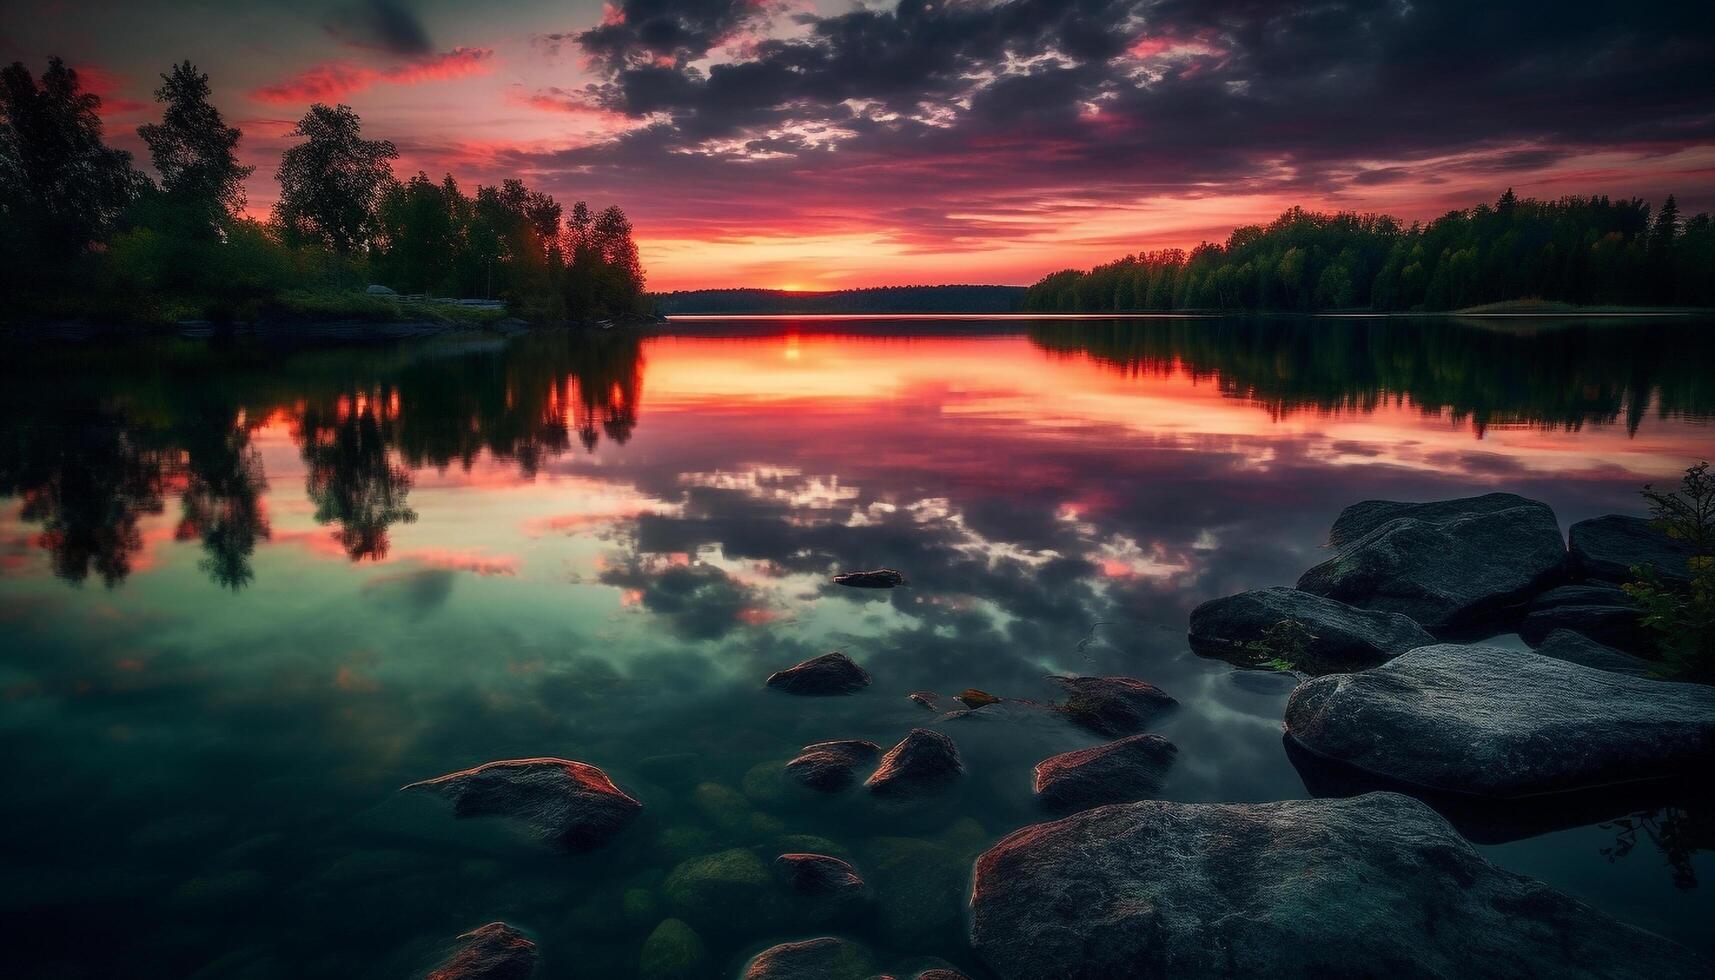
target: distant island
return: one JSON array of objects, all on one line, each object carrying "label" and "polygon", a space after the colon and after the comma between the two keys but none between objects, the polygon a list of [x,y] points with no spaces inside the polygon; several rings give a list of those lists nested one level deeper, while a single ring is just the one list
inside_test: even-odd
[{"label": "distant island", "polygon": [[1715,225],[1707,212],[1683,220],[1672,195],[1655,211],[1644,200],[1567,196],[1553,202],[1519,198],[1509,189],[1494,204],[1453,211],[1424,225],[1377,214],[1311,212],[1294,206],[1270,224],[1237,227],[1223,244],[1204,243],[1189,251],[1173,249],[1137,253],[1086,271],[1070,269],[1052,273],[1029,288],[1022,309],[1033,312],[1159,312],[1194,310],[1268,312],[1366,311],[1448,311],[1523,300],[1540,301],[1518,309],[1543,309],[1554,303],[1610,307],[1715,307]]},{"label": "distant island", "polygon": [[653,295],[655,312],[666,316],[702,314],[757,315],[808,314],[1010,313],[1021,310],[1027,287],[1002,285],[939,285],[935,286],[891,286],[825,291],[803,291],[751,288],[711,289],[667,292]]}]

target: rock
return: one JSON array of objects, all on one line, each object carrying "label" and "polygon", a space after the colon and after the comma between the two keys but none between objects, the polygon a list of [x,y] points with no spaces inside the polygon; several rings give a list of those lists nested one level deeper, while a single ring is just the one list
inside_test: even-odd
[{"label": "rock", "polygon": [[1298,583],[1299,589],[1368,609],[1402,613],[1433,633],[1487,623],[1564,573],[1567,554],[1554,513],[1544,504],[1510,494],[1492,493],[1477,497],[1427,503],[1367,501],[1345,509],[1337,520],[1329,537],[1340,553],[1304,573]]},{"label": "rock", "polygon": [[464,945],[441,966],[428,975],[428,980],[526,980],[534,971],[539,956],[534,943],[517,930],[502,922],[493,922],[459,936]]},{"label": "rock", "polygon": [[531,829],[540,838],[573,851],[597,848],[624,829],[643,807],[639,802],[617,788],[604,771],[590,764],[555,758],[538,758],[495,762],[407,785],[404,789],[424,789],[452,800],[455,818],[494,816],[510,818]]},{"label": "rock", "polygon": [[1451,978],[1550,977],[1572,980],[1681,980],[1708,975],[1709,964],[1685,947],[1620,922],[1534,880],[1493,866],[1428,807],[1398,793],[1374,793],[1350,799],[1241,804],[1192,804],[1151,801],[1103,807],[1015,832],[979,857],[974,870],[970,933],[975,952],[1001,980],[1264,977],[1279,980],[1343,977]]},{"label": "rock", "polygon": [[784,773],[807,787],[824,792],[836,792],[846,789],[856,781],[856,768],[875,759],[882,752],[878,744],[864,740],[833,740],[805,746],[799,755],[786,763]]},{"label": "rock", "polygon": [[1299,622],[1314,638],[1307,643],[1302,656],[1293,660],[1293,668],[1316,674],[1358,669],[1378,664],[1418,646],[1433,644],[1436,640],[1412,619],[1398,613],[1360,608],[1329,598],[1296,589],[1278,587],[1249,591],[1204,602],[1191,612],[1189,637],[1194,651],[1252,666],[1267,657],[1249,646],[1264,637],[1265,632],[1285,619]]},{"label": "rock", "polygon": [[1631,516],[1609,515],[1574,523],[1569,530],[1569,563],[1573,574],[1587,578],[1623,583],[1634,580],[1632,566],[1650,566],[1665,584],[1686,584],[1690,578],[1688,562],[1694,550],[1685,543],[1670,538],[1655,529],[1648,520]]},{"label": "rock", "polygon": [[939,790],[963,773],[964,767],[955,743],[944,734],[929,729],[915,728],[883,756],[878,767],[864,785],[874,794],[893,797],[906,796]]},{"label": "rock", "polygon": [[1173,744],[1160,736],[1146,734],[1131,736],[1099,746],[1058,754],[1038,763],[1034,771],[1034,787],[1040,801],[1051,809],[1062,810],[1082,809],[1108,803],[1127,802],[1155,795],[1178,750]]},{"label": "rock", "polygon": [[1128,677],[1069,677],[1058,676],[1050,678],[1068,692],[1067,700],[1056,709],[1076,723],[1099,734],[1115,737],[1137,733],[1177,702],[1156,686]]},{"label": "rock", "polygon": [[663,893],[676,914],[697,924],[726,923],[737,917],[753,915],[765,904],[774,885],[774,880],[760,858],[749,849],[735,848],[682,861],[669,873],[663,884]]},{"label": "rock", "polygon": [[699,935],[683,920],[669,918],[661,922],[645,939],[641,952],[639,966],[639,980],[694,980],[710,975],[707,950]]},{"label": "rock", "polygon": [[1533,651],[1540,655],[1601,670],[1641,677],[1652,676],[1655,668],[1648,662],[1592,640],[1570,629],[1555,629]]},{"label": "rock", "polygon": [[834,584],[855,588],[878,589],[889,589],[909,584],[903,573],[891,568],[882,568],[873,570],[857,571],[834,575]]},{"label": "rock", "polygon": [[924,691],[917,691],[907,694],[908,699],[929,711],[938,712],[939,708],[940,695],[934,692]]},{"label": "rock", "polygon": [[846,940],[832,937],[822,937],[803,941],[780,944],[765,950],[750,962],[744,974],[745,980],[863,980],[872,972],[872,961],[867,949]]},{"label": "rock", "polygon": [[1653,637],[1641,624],[1640,611],[1631,598],[1618,588],[1606,585],[1578,584],[1561,586],[1547,591],[1532,599],[1519,628],[1520,634],[1530,643],[1539,644],[1555,629],[1569,629],[1605,644],[1628,650],[1643,651],[1653,647]]},{"label": "rock", "polygon": [[367,295],[378,296],[393,296],[397,295],[396,291],[383,285],[377,284],[369,284],[365,291]]},{"label": "rock", "polygon": [[694,807],[714,826],[729,833],[752,831],[763,833],[777,833],[782,828],[778,820],[756,811],[747,798],[726,786],[706,781],[695,788],[692,798]]},{"label": "rock", "polygon": [[775,863],[790,887],[795,891],[803,895],[848,897],[863,893],[866,884],[854,867],[845,861],[825,855],[809,853],[787,853],[779,856]]},{"label": "rock", "polygon": [[957,928],[963,915],[972,862],[988,841],[986,831],[975,821],[965,817],[943,833],[929,839],[909,837],[876,837],[863,847],[866,870],[883,930],[895,940],[916,946]]},{"label": "rock", "polygon": [[657,912],[657,902],[654,893],[647,888],[632,887],[624,890],[621,899],[621,915],[628,922],[639,926],[655,919]]},{"label": "rock", "polygon": [[983,691],[973,688],[969,688],[955,697],[969,709],[974,710],[989,705],[1000,703],[1002,699]]},{"label": "rock", "polygon": [[824,696],[851,694],[869,685],[872,679],[866,671],[841,652],[833,652],[803,662],[772,674],[766,681],[767,686],[795,695]]},{"label": "rock", "polygon": [[965,975],[955,970],[938,968],[921,972],[916,975],[915,980],[970,980]]},{"label": "rock", "polygon": [[1626,676],[1529,653],[1482,646],[1444,644],[1417,649],[1364,673],[1328,675],[1299,684],[1289,699],[1285,714],[1287,734],[1306,750],[1393,781],[1441,791],[1506,798],[1585,789],[1696,772],[1715,762],[1715,688]]}]

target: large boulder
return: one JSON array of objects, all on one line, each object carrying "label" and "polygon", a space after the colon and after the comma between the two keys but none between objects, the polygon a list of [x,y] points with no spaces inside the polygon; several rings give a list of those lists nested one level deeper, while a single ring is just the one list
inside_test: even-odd
[{"label": "large boulder", "polygon": [[1393,781],[1448,792],[1507,798],[1585,789],[1700,772],[1715,762],[1715,688],[1625,676],[1535,654],[1484,646],[1442,644],[1418,649],[1364,673],[1326,675],[1300,684],[1290,696],[1285,713],[1287,734],[1306,750]]},{"label": "large boulder", "polygon": [[492,922],[460,936],[461,945],[445,963],[428,975],[428,980],[526,980],[534,972],[538,957],[536,945],[519,931],[502,922]]},{"label": "large boulder", "polygon": [[1335,522],[1329,539],[1339,553],[1304,573],[1298,583],[1299,589],[1366,608],[1401,613],[1434,633],[1477,625],[1493,620],[1564,574],[1567,553],[1555,516],[1547,505],[1511,494],[1493,493],[1477,497],[1427,503],[1368,501],[1348,507]]},{"label": "large boulder", "polygon": [[1583,577],[1614,582],[1628,582],[1636,578],[1631,570],[1635,566],[1651,566],[1661,581],[1672,584],[1685,584],[1690,578],[1688,560],[1694,552],[1686,543],[1672,539],[1654,528],[1649,520],[1637,517],[1621,515],[1608,515],[1575,523],[1569,529],[1569,562],[1572,573]]},{"label": "large boulder", "polygon": [[953,781],[964,772],[963,763],[955,744],[948,736],[930,729],[914,728],[883,756],[875,772],[866,780],[865,785],[873,794],[886,797],[908,797],[938,791]]},{"label": "large boulder", "polygon": [[1306,644],[1302,657],[1292,663],[1295,668],[1313,674],[1359,669],[1374,665],[1419,646],[1433,644],[1434,638],[1413,620],[1398,613],[1358,608],[1336,600],[1297,589],[1277,587],[1244,592],[1204,602],[1191,611],[1189,637],[1193,651],[1250,666],[1266,658],[1251,646],[1281,621],[1298,621],[1313,638]]},{"label": "large boulder", "polygon": [[1078,677],[1057,676],[1049,678],[1067,692],[1066,700],[1056,709],[1076,723],[1101,735],[1116,737],[1140,732],[1178,702],[1155,685],[1127,677]]},{"label": "large boulder", "polygon": [[790,694],[812,696],[828,696],[854,693],[871,684],[871,675],[843,653],[833,652],[800,663],[772,674],[766,681],[767,686]]},{"label": "large boulder", "polygon": [[1153,801],[1103,807],[1015,832],[981,855],[974,869],[970,932],[975,951],[1002,980],[1087,980],[1241,978],[1389,977],[1404,980],[1480,977],[1554,977],[1569,980],[1680,980],[1708,976],[1710,965],[1682,946],[1617,921],[1532,879],[1493,866],[1427,806],[1395,793],[1374,793],[1352,799],[1246,804],[1190,804]]},{"label": "large boulder", "polygon": [[1554,630],[1569,629],[1608,645],[1631,651],[1647,651],[1653,644],[1653,638],[1642,624],[1640,610],[1633,600],[1617,587],[1605,584],[1582,583],[1559,586],[1532,598],[1518,629],[1527,642],[1538,645]]},{"label": "large boulder", "polygon": [[1177,747],[1158,735],[1140,734],[1105,744],[1055,755],[1037,764],[1034,770],[1034,788],[1039,800],[1049,809],[1065,811],[1146,798],[1156,794],[1177,753]]},{"label": "large boulder", "polygon": [[872,958],[865,948],[849,941],[833,937],[820,937],[814,939],[780,944],[763,951],[750,962],[744,974],[745,980],[863,980],[871,974]]},{"label": "large boulder", "polygon": [[1534,650],[1537,654],[1568,662],[1611,672],[1641,677],[1651,677],[1657,668],[1649,662],[1597,642],[1569,629],[1557,629],[1550,632]]},{"label": "large boulder", "polygon": [[784,768],[785,774],[808,788],[823,792],[840,792],[856,782],[856,768],[874,760],[882,752],[877,744],[866,740],[849,739],[818,742],[804,747],[798,756],[787,762]]},{"label": "large boulder", "polygon": [[427,790],[452,801],[456,818],[495,816],[508,818],[527,828],[538,838],[575,852],[599,847],[626,827],[642,808],[642,804],[619,789],[603,770],[585,763],[557,758],[537,758],[492,762],[470,769],[406,785],[405,790]]}]

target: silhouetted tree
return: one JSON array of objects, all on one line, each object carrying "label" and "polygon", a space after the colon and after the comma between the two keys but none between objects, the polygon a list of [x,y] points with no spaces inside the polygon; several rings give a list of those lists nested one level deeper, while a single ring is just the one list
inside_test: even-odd
[{"label": "silhouetted tree", "polygon": [[241,214],[246,200],[243,183],[255,169],[239,163],[235,152],[242,135],[238,129],[226,125],[218,109],[210,102],[209,78],[186,60],[161,76],[162,84],[154,96],[164,106],[162,122],[140,126],[137,132],[149,148],[151,160],[160,177],[160,189],[175,232],[193,237],[212,238]]},{"label": "silhouetted tree", "polygon": [[368,245],[377,233],[377,207],[392,178],[390,163],[399,154],[391,141],[362,139],[360,117],[345,104],[332,107],[320,103],[313,105],[290,134],[304,140],[285,151],[278,174],[282,194],[273,212],[289,243],[316,243],[345,256]]}]

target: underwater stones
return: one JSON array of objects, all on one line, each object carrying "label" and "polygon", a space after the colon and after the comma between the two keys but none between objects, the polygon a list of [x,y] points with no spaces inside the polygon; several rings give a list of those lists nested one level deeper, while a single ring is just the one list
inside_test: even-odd
[{"label": "underwater stones", "polygon": [[1067,691],[1067,699],[1056,709],[1074,722],[1099,734],[1115,737],[1138,733],[1160,715],[1178,702],[1154,685],[1128,677],[1074,677],[1056,676],[1049,678]]},{"label": "underwater stones", "polygon": [[787,762],[784,768],[785,774],[808,788],[823,792],[840,792],[856,782],[856,768],[875,759],[881,752],[880,746],[865,740],[833,740],[806,745],[798,756]]},{"label": "underwater stones", "polygon": [[683,920],[669,918],[661,922],[645,939],[639,958],[639,980],[696,980],[710,974],[707,950],[699,935]]},{"label": "underwater stones", "polygon": [[1584,789],[1699,772],[1715,762],[1715,687],[1627,676],[1530,653],[1473,645],[1443,644],[1417,649],[1363,673],[1328,675],[1301,683],[1290,696],[1285,713],[1287,735],[1308,751],[1392,781],[1449,792],[1505,798]]},{"label": "underwater stones", "polygon": [[890,567],[880,569],[856,571],[834,575],[833,580],[835,584],[853,588],[876,589],[889,589],[909,584],[904,574]]},{"label": "underwater stones", "polygon": [[493,922],[458,937],[463,944],[445,963],[428,975],[428,980],[526,980],[535,970],[538,956],[535,944],[516,929],[502,922]]},{"label": "underwater stones", "polygon": [[1665,584],[1682,585],[1690,580],[1688,560],[1695,552],[1687,543],[1670,538],[1659,531],[1646,519],[1621,515],[1608,515],[1575,523],[1569,529],[1569,562],[1573,574],[1583,577],[1620,583],[1633,581],[1636,577],[1631,570],[1634,566],[1649,567]]},{"label": "underwater stones", "polygon": [[1361,607],[1404,614],[1433,633],[1487,622],[1562,575],[1566,564],[1566,547],[1553,512],[1547,505],[1512,494],[1493,493],[1475,497],[1425,503],[1366,501],[1344,509],[1329,534],[1339,553],[1304,573],[1297,583],[1299,589]]},{"label": "underwater stones", "polygon": [[970,980],[965,975],[955,970],[942,968],[935,968],[918,973],[913,980]]},{"label": "underwater stones", "polygon": [[716,827],[729,833],[752,831],[773,834],[781,829],[779,821],[756,810],[745,796],[721,784],[706,781],[696,787],[692,795],[693,804],[699,813]]},{"label": "underwater stones", "polygon": [[1622,652],[1567,629],[1556,629],[1548,634],[1533,652],[1543,656],[1611,672],[1642,677],[1652,676],[1655,669],[1649,662]]},{"label": "underwater stones", "polygon": [[1102,807],[1015,832],[979,856],[974,870],[970,934],[976,952],[1001,980],[1267,977],[1282,980],[1368,976],[1418,978],[1551,976],[1571,980],[1682,980],[1708,975],[1709,964],[1683,947],[1609,917],[1536,881],[1493,866],[1428,806],[1397,793],[1373,793],[1349,799],[1242,804],[1191,804],[1151,801]]},{"label": "underwater stones", "polygon": [[915,691],[907,694],[908,699],[926,710],[934,712],[939,711],[940,695],[934,692],[926,691]]},{"label": "underwater stones", "polygon": [[776,945],[757,955],[748,965],[743,976],[747,980],[863,980],[871,974],[873,961],[865,948],[849,941],[833,937],[821,937]]},{"label": "underwater stones", "polygon": [[1434,643],[1435,639],[1412,619],[1397,613],[1359,608],[1330,598],[1295,589],[1278,587],[1248,591],[1204,602],[1191,611],[1189,637],[1194,651],[1250,665],[1284,652],[1261,653],[1253,647],[1276,624],[1287,620],[1299,622],[1310,636],[1300,656],[1293,658],[1293,667],[1314,674],[1369,667],[1416,647]]},{"label": "underwater stones", "polygon": [[1054,810],[1081,809],[1108,803],[1126,802],[1154,796],[1177,753],[1176,746],[1159,735],[1133,735],[1106,744],[1059,754],[1038,763],[1034,771],[1034,789],[1043,805]]},{"label": "underwater stones", "polygon": [[871,684],[871,675],[841,652],[832,652],[805,661],[774,673],[765,681],[768,687],[791,694],[803,696],[831,696],[851,694]]},{"label": "underwater stones", "polygon": [[775,865],[789,886],[800,895],[849,897],[861,894],[866,887],[863,879],[854,867],[845,861],[826,855],[810,853],[785,853],[776,858]]},{"label": "underwater stones", "polygon": [[988,839],[981,825],[966,817],[934,838],[898,837],[876,837],[862,847],[866,877],[876,898],[875,906],[888,935],[917,942],[957,927],[963,915],[971,864]]},{"label": "underwater stones", "polygon": [[774,880],[760,858],[751,851],[741,847],[684,860],[669,873],[661,889],[674,912],[690,921],[702,923],[727,921],[733,917],[754,913],[769,892]]},{"label": "underwater stones", "polygon": [[402,787],[429,791],[452,801],[456,818],[495,816],[511,819],[531,830],[535,836],[569,850],[580,851],[601,846],[627,826],[642,808],[642,804],[617,788],[604,771],[586,763],[554,758],[497,761]]},{"label": "underwater stones", "polygon": [[964,767],[955,743],[944,734],[928,729],[914,728],[883,756],[878,767],[864,784],[872,794],[888,797],[907,797],[938,791],[962,774]]},{"label": "underwater stones", "polygon": [[974,710],[986,706],[1000,703],[1002,699],[986,692],[973,688],[968,688],[955,698],[965,705],[967,709]]}]

